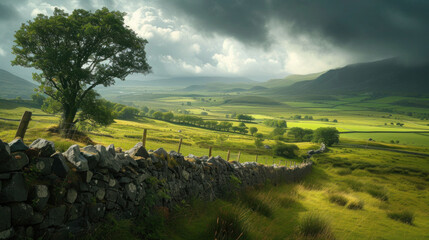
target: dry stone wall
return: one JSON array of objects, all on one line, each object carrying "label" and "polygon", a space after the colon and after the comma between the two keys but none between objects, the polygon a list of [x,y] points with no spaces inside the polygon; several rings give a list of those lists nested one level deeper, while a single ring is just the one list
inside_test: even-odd
[{"label": "dry stone wall", "polygon": [[148,151],[138,142],[133,148],[125,152],[111,145],[106,148],[101,145],[81,147],[73,145],[64,153],[56,152],[54,143],[43,139],[38,139],[29,146],[25,145],[22,140],[17,139],[8,144],[0,141],[0,239],[66,239],[80,234],[104,218],[108,214],[126,218],[133,217],[147,205],[149,197],[152,205],[170,207],[184,200],[195,197],[207,200],[212,200],[228,192],[268,182],[275,183],[299,180],[311,170],[310,162],[291,167],[266,166],[251,162],[246,163],[228,162],[220,157],[198,157],[191,155],[185,157],[173,151],[167,152],[161,148],[154,151]]}]

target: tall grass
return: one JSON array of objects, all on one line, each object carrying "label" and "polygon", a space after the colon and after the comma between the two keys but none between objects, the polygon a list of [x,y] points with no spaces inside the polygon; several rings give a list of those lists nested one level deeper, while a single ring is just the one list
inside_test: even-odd
[{"label": "tall grass", "polygon": [[402,210],[404,211],[395,212],[391,212],[387,214],[389,218],[402,222],[408,224],[413,225],[414,217],[414,213],[410,211],[406,210]]},{"label": "tall grass", "polygon": [[308,213],[308,214],[304,216],[298,224],[298,235],[297,239],[324,239],[328,240],[335,239],[335,238],[331,230],[330,224],[329,224],[327,220],[322,217],[318,214],[314,213]]},{"label": "tall grass", "polygon": [[389,197],[388,196],[388,191],[384,187],[376,185],[367,185],[366,187],[366,191],[372,196],[376,198],[381,200],[382,201],[388,201]]},{"label": "tall grass", "polygon": [[248,235],[246,230],[240,218],[240,215],[233,211],[229,211],[221,210],[218,215],[215,221],[211,224],[212,228],[211,231],[214,235],[209,236],[216,240],[241,240],[248,239]]},{"label": "tall grass", "polygon": [[341,206],[345,206],[348,202],[348,199],[342,195],[340,194],[335,193],[331,193],[329,196],[329,200],[332,204],[333,203],[337,204]]},{"label": "tall grass", "polygon": [[354,200],[350,202],[349,203],[347,206],[348,209],[355,210],[359,210],[363,209],[364,203],[362,200]]},{"label": "tall grass", "polygon": [[270,206],[260,199],[255,195],[247,192],[245,192],[240,195],[239,201],[244,205],[254,211],[266,217],[272,217],[273,213],[270,207]]}]

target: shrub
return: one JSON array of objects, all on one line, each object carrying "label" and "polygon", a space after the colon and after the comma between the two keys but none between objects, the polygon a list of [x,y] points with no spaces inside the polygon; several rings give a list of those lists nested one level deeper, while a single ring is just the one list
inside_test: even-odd
[{"label": "shrub", "polygon": [[392,212],[388,213],[388,217],[395,220],[400,221],[404,223],[412,225],[413,223],[414,217],[414,213],[407,210],[402,210],[404,211],[396,212]]},{"label": "shrub", "polygon": [[289,158],[293,158],[297,156],[297,152],[299,149],[297,145],[293,144],[286,144],[279,142],[274,146],[273,150],[275,155],[278,156]]},{"label": "shrub", "polygon": [[387,190],[383,187],[375,185],[368,185],[366,191],[372,196],[383,201],[388,201],[388,194]]},{"label": "shrub", "polygon": [[333,235],[330,228],[329,224],[326,219],[322,218],[320,215],[313,213],[309,213],[301,219],[301,220],[298,224],[298,233],[302,236],[309,237],[313,237],[321,239],[334,239]]},{"label": "shrub", "polygon": [[313,142],[322,143],[326,144],[327,146],[331,146],[334,144],[339,142],[339,132],[336,128],[332,127],[322,127],[315,130],[313,136]]},{"label": "shrub", "polygon": [[364,203],[363,201],[359,200],[360,201],[356,200],[354,200],[350,202],[347,206],[348,209],[355,210],[359,210],[363,209]]},{"label": "shrub", "polygon": [[345,206],[348,202],[348,199],[342,195],[340,194],[332,194],[329,196],[329,200],[332,204],[333,203],[337,204],[341,206]]}]

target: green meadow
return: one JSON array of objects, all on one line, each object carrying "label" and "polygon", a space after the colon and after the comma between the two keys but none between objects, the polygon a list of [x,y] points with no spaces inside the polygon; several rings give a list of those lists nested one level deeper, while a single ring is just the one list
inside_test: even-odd
[{"label": "green meadow", "polygon": [[[211,202],[202,202],[197,199],[185,201],[162,218],[157,230],[161,239],[215,239],[213,227],[222,223],[231,224],[238,235],[229,239],[429,239],[429,157],[388,151],[390,149],[429,154],[429,121],[399,113],[401,108],[391,103],[399,101],[393,98],[370,100],[365,105],[362,97],[346,98],[337,100],[283,101],[276,105],[223,101],[231,96],[194,96],[154,94],[145,101],[135,101],[133,106],[148,106],[152,109],[165,109],[174,113],[185,110],[192,114],[208,120],[229,121],[235,126],[240,123],[230,117],[234,113],[245,113],[253,116],[255,120],[245,126],[258,128],[258,132],[268,137],[273,128],[263,124],[264,119],[282,119],[287,121],[288,128],[297,127],[312,129],[323,127],[335,127],[341,132],[352,132],[340,134],[340,144],[329,148],[328,152],[313,157],[314,165],[312,173],[300,182],[282,184],[274,186],[269,183]],[[318,149],[318,144],[307,142],[295,142],[286,136],[286,141],[296,144],[299,148],[298,158],[290,159],[274,156],[272,150],[256,147],[254,137],[249,134],[218,131],[172,123],[145,117],[139,117],[131,121],[119,120],[107,127],[97,128],[84,133],[95,143],[107,145],[112,143],[126,151],[142,139],[143,128],[148,130],[147,149],[155,149],[162,147],[167,150],[177,150],[180,139],[183,140],[181,154],[207,155],[211,146],[213,155],[227,156],[227,150],[231,151],[230,160],[237,160],[240,152],[240,162],[255,161],[258,154],[258,163],[288,165],[302,161],[301,155],[311,149]],[[27,101],[0,100],[0,140],[12,141],[23,111],[32,111],[33,116],[24,140],[27,144],[40,137],[54,141],[58,150],[65,150],[73,144],[86,145],[84,141],[65,139],[47,130],[58,123],[59,116],[45,113]],[[129,239],[140,239],[133,229],[138,228],[141,223],[128,220],[108,220],[99,231],[95,231],[88,239],[117,239],[125,236]],[[303,235],[303,225],[308,217],[315,216],[328,227],[324,233],[313,238]],[[390,113],[367,108],[375,100],[383,107],[387,105],[395,110]],[[266,138],[262,144],[273,146],[277,141]],[[386,150],[366,149],[366,145],[385,149]],[[313,120],[304,120],[305,115],[312,116]],[[256,101],[265,101],[259,97]],[[298,120],[295,115],[302,115]]]}]

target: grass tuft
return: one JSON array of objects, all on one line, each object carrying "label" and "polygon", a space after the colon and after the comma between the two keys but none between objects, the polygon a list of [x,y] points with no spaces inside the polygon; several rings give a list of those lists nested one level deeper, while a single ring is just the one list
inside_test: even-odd
[{"label": "grass tuft", "polygon": [[350,202],[347,206],[348,209],[355,210],[359,210],[363,209],[364,205],[364,202],[361,200],[354,200]]},{"label": "grass tuft", "polygon": [[363,191],[364,187],[364,184],[362,182],[355,180],[351,179],[347,179],[346,181],[345,179],[345,183],[354,191],[358,192]]},{"label": "grass tuft", "polygon": [[387,214],[389,218],[411,225],[413,225],[414,217],[414,213],[410,211],[406,210],[402,210],[404,211],[396,212],[391,212]]},{"label": "grass tuft", "polygon": [[310,213],[306,215],[305,215],[298,224],[298,233],[301,239],[310,237],[313,239],[335,239],[333,235],[331,230],[330,225],[327,220],[323,218],[319,215],[314,213]]},{"label": "grass tuft", "polygon": [[367,185],[366,191],[372,196],[383,201],[388,201],[388,191],[384,187],[375,185]]},{"label": "grass tuft", "polygon": [[248,193],[244,192],[244,193],[240,195],[240,199],[239,199],[245,206],[258,213],[266,217],[272,217],[273,213],[270,207],[264,202],[258,198],[253,194]]},{"label": "grass tuft", "polygon": [[233,212],[229,211],[223,211],[221,210],[218,215],[215,221],[212,225],[215,229],[212,229],[214,235],[212,239],[225,240],[232,240],[247,239],[247,235],[246,231],[241,222],[239,215]]},{"label": "grass tuft", "polygon": [[341,194],[333,193],[334,194],[330,194],[329,199],[330,202],[333,203],[337,204],[341,206],[345,206],[348,202],[348,199],[342,195]]}]

